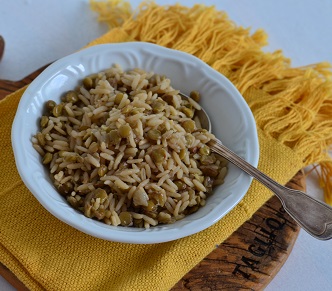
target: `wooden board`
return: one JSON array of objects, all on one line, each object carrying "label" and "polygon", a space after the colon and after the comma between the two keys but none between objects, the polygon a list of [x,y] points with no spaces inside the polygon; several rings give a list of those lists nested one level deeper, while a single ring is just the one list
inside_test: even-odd
[{"label": "wooden board", "polygon": [[[224,242],[221,244],[200,263],[180,280],[172,289],[172,291],[197,290],[261,290],[268,285],[268,284],[278,272],[288,257],[292,249],[298,235],[299,227],[284,211],[277,197],[273,197],[257,211],[250,220],[246,222]],[[292,181],[298,183],[298,179],[302,180],[304,173],[298,173]],[[298,189],[303,190],[303,183]]]},{"label": "wooden board", "polygon": [[[224,242],[218,246],[214,251],[205,258],[193,269],[180,280],[172,289],[172,291],[197,290],[242,290],[246,289],[253,290],[261,290],[268,284],[277,273],[287,259],[292,249],[298,235],[300,228],[288,214],[284,211],[277,197],[273,197],[257,211],[250,220],[246,222]],[[30,83],[45,67],[28,76],[22,80],[15,82],[0,80],[0,99],[20,88]],[[0,263],[0,274],[12,285],[19,291],[28,290],[7,267]],[[288,183],[288,187],[301,190],[305,190],[305,180],[303,172],[301,171]]]}]

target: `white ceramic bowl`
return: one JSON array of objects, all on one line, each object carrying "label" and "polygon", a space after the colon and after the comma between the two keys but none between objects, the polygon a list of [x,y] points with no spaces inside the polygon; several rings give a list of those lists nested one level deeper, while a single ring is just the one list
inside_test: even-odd
[{"label": "white ceramic bowl", "polygon": [[252,179],[231,164],[224,184],[215,188],[212,196],[207,199],[207,204],[196,212],[173,224],[156,226],[146,230],[137,228],[109,226],[101,222],[86,217],[68,205],[64,198],[60,196],[52,184],[47,171],[43,166],[39,155],[32,146],[31,138],[38,130],[38,122],[43,110],[44,102],[50,99],[59,102],[63,92],[73,89],[83,77],[107,68],[116,63],[121,65],[125,69],[139,68],[168,76],[173,87],[187,94],[194,89],[201,92],[201,104],[211,117],[213,132],[224,144],[253,165],[257,167],[259,156],[258,140],[254,118],[249,108],[241,95],[228,79],[194,56],[148,43],[136,42],[125,43],[100,45],[85,49],[56,61],[46,69],[32,82],[23,95],[19,104],[12,128],[12,142],[17,168],[23,181],[30,191],[47,210],[62,221],[83,232],[99,238],[118,242],[137,243],[158,243],[178,239],[198,232],[211,226],[228,213],[245,195],[251,183]]}]

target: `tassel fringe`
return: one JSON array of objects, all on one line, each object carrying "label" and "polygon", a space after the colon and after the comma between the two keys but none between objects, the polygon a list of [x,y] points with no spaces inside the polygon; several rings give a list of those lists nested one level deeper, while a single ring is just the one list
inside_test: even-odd
[{"label": "tassel fringe", "polygon": [[[91,8],[99,14],[99,20],[107,23],[110,28],[120,27],[135,40],[149,42],[186,52],[196,56],[218,71],[227,76],[244,96],[254,115],[258,126],[266,133],[294,150],[304,157],[303,167],[312,164],[319,164],[320,168],[319,175],[320,185],[324,189],[326,202],[332,205],[332,161],[328,152],[332,144],[332,78],[331,65],[327,63],[321,63],[299,68],[292,68],[290,60],[284,56],[280,50],[272,53],[263,52],[262,47],[267,44],[267,36],[264,31],[259,30],[250,35],[250,30],[236,25],[230,20],[225,12],[218,11],[213,7],[207,7],[203,5],[195,5],[191,7],[185,7],[180,5],[164,6],[159,6],[152,2],[148,1],[141,4],[136,11],[132,11],[129,4],[123,1],[115,0],[104,2],[91,1]],[[253,94],[247,94],[253,90],[260,90],[265,93],[257,93],[252,99]]]},{"label": "tassel fringe", "polygon": [[319,180],[321,188],[325,189],[324,190],[324,198],[327,204],[332,205],[332,194],[331,196],[332,190],[332,164],[329,160],[328,162],[323,162],[320,164],[321,170],[319,174]]}]

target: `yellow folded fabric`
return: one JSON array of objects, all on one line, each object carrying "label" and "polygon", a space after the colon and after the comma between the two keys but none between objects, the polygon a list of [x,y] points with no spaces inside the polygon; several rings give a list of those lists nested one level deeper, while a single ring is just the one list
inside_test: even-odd
[{"label": "yellow folded fabric", "polygon": [[[197,6],[189,8],[179,6],[163,7],[152,4],[146,6],[132,19],[127,11],[128,7],[114,9],[113,5],[107,4],[112,8],[111,18],[114,29],[89,45],[136,40],[153,42],[194,54],[231,79],[241,91],[254,113],[257,122],[260,146],[260,156],[259,169],[283,184],[293,177],[300,168],[315,162],[324,162],[327,181],[330,162],[325,151],[332,142],[331,127],[332,98],[331,83],[325,78],[329,74],[325,65],[321,64],[308,68],[292,69],[280,52],[265,54],[260,50],[267,37],[260,31],[250,36],[249,31],[233,24],[224,14],[210,7]],[[0,259],[30,290],[168,290],[185,274],[248,219],[272,194],[254,181],[243,200],[223,219],[211,227],[197,234],[176,241],[152,245],[136,245],[111,242],[98,239],[82,233],[58,220],[46,211],[25,187],[16,170],[10,139],[11,126],[23,88],[0,101],[0,127],[2,138],[0,149],[0,214]]]}]

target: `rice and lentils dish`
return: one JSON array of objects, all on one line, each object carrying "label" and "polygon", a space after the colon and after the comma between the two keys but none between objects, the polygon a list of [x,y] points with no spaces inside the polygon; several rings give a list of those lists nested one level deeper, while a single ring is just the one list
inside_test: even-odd
[{"label": "rice and lentils dish", "polygon": [[160,224],[172,223],[198,210],[206,201],[214,186],[222,183],[227,172],[227,161],[211,152],[206,143],[215,136],[201,128],[199,121],[195,116],[195,111],[200,109],[198,92],[191,92],[191,99],[185,100],[178,95],[179,91],[171,87],[169,78],[137,69],[124,72],[119,66],[115,65],[108,70],[86,77],[78,88],[66,93],[58,105],[50,99],[45,105],[45,113],[40,120],[40,130],[32,139],[33,146],[42,157],[42,162],[48,169],[52,180],[59,193],[64,196],[70,205],[88,217],[102,221],[107,224],[148,228]]}]

